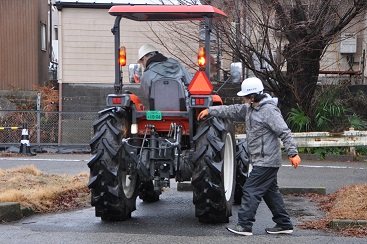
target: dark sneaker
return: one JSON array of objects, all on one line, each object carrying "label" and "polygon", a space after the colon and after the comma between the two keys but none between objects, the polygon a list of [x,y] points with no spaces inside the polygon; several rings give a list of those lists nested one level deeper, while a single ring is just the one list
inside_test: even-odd
[{"label": "dark sneaker", "polygon": [[253,235],[251,230],[246,229],[243,227],[239,225],[236,225],[236,226],[232,228],[228,227],[226,227],[227,230],[231,232],[236,234],[245,236],[249,236]]},{"label": "dark sneaker", "polygon": [[266,228],[265,231],[270,234],[288,234],[293,233],[293,227],[282,227],[276,226],[272,228]]}]

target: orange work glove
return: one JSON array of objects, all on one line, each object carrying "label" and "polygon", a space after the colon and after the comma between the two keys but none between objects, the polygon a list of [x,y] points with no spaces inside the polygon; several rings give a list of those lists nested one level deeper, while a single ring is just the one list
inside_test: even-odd
[{"label": "orange work glove", "polygon": [[301,159],[297,153],[297,155],[293,156],[295,157],[289,158],[290,163],[295,167],[293,168],[297,168],[301,161]]}]

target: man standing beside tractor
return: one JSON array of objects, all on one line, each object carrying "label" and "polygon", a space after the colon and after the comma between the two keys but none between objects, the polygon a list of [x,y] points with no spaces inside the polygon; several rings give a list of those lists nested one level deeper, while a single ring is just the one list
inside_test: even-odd
[{"label": "man standing beside tractor", "polygon": [[288,213],[285,209],[284,202],[277,183],[277,174],[281,164],[281,154],[279,138],[281,139],[287,151],[287,154],[292,165],[297,168],[301,160],[300,158],[290,130],[284,120],[277,106],[277,99],[272,97],[268,94],[263,92],[264,88],[261,80],[255,77],[245,79],[242,83],[241,90],[236,95],[244,97],[244,104],[237,104],[226,106],[213,106],[202,111],[197,117],[198,121],[204,119],[209,115],[221,118],[228,118],[234,121],[246,121],[246,135],[250,160],[253,168],[243,187],[243,196],[241,200],[241,206],[238,213],[238,224],[234,227],[226,227],[231,232],[239,235],[248,236],[252,235],[252,228],[258,206],[263,198],[273,215],[273,221],[277,224],[272,228],[266,228],[266,232],[270,234],[288,234],[293,232],[293,226]]}]

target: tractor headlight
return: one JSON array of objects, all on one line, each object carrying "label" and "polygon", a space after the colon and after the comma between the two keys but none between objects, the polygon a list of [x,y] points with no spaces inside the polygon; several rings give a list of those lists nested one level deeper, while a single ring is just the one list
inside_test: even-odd
[{"label": "tractor headlight", "polygon": [[137,134],[138,132],[138,125],[136,124],[132,124],[131,127],[131,134]]}]

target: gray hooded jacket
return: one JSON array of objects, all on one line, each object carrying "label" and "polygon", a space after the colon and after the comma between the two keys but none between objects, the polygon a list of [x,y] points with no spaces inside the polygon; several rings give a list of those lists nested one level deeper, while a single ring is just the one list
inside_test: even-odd
[{"label": "gray hooded jacket", "polygon": [[161,78],[171,78],[179,80],[182,80],[183,84],[188,85],[193,77],[191,73],[190,73],[176,60],[171,58],[167,58],[162,55],[160,53],[150,58],[149,63],[144,71],[143,75],[140,79],[140,86],[142,90],[145,97],[149,98],[149,91],[152,83]]},{"label": "gray hooded jacket", "polygon": [[237,104],[225,106],[215,106],[209,107],[209,114],[217,117],[229,119],[233,121],[245,121],[246,127],[246,140],[247,140],[251,163],[255,166],[270,167],[281,167],[281,145],[279,139],[281,139],[287,151],[288,157],[295,156],[298,152],[295,143],[291,135],[291,131],[288,127],[283,118],[280,111],[277,106],[277,98],[273,98],[268,94],[264,94],[267,96],[261,100],[258,106],[254,107],[249,106],[249,104]]}]

